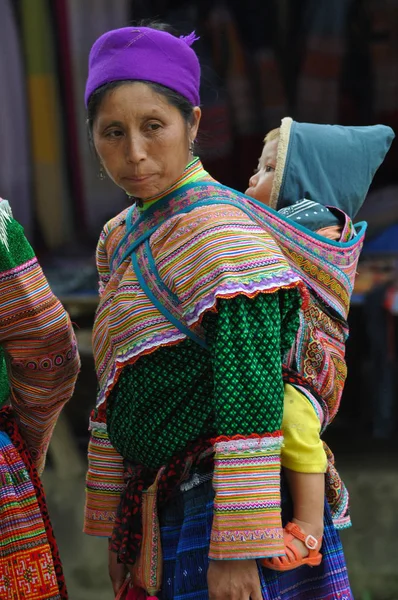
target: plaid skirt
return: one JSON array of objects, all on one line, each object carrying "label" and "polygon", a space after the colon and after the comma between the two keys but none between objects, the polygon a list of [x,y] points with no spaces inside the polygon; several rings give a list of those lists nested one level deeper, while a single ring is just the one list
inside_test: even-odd
[{"label": "plaid skirt", "polygon": [[[163,555],[163,579],[162,592],[158,597],[162,600],[208,600],[207,580],[208,558],[210,535],[212,524],[214,491],[210,480],[192,489],[178,494],[160,513],[160,520]],[[263,600],[353,600],[352,596],[342,546],[337,532],[333,525],[327,503],[325,503],[325,525],[322,549],[323,559],[320,566],[312,568],[305,566],[283,573],[279,573],[259,567],[259,571]],[[291,518],[292,506],[286,490],[282,495],[282,510],[285,522]]]}]

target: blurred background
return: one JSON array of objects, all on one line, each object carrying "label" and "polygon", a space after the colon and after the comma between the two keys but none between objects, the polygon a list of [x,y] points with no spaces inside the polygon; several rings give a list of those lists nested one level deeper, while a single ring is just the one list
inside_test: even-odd
[{"label": "blurred background", "polygon": [[[0,0],[0,196],[9,199],[15,217],[21,222],[42,263],[54,291],[64,303],[77,326],[83,365],[75,396],[61,417],[51,446],[44,481],[72,600],[105,600],[113,598],[107,576],[106,543],[81,534],[84,493],[88,414],[95,401],[96,385],[91,349],[90,332],[97,300],[97,289],[94,253],[97,239],[105,221],[127,205],[126,196],[107,180],[101,181],[97,164],[87,140],[83,97],[89,49],[96,38],[107,30],[131,24],[141,19],[154,18],[171,24],[184,35],[195,29],[201,40],[194,46],[201,59],[203,116],[200,141],[200,155],[211,174],[225,184],[243,191],[261,152],[263,136],[287,114],[300,121],[349,125],[388,124],[398,133],[398,0],[183,0]],[[362,600],[398,600],[398,442],[397,316],[398,312],[398,145],[396,141],[376,176],[359,220],[368,220],[369,232],[361,261],[350,315],[351,335],[347,350],[349,376],[339,415],[326,436],[351,493],[353,528],[342,535],[355,597]]]}]

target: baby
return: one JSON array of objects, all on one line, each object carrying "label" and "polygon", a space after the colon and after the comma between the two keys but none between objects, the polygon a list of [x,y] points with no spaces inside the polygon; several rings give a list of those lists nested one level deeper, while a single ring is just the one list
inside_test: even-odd
[{"label": "baby", "polygon": [[[270,131],[265,138],[263,151],[256,172],[250,179],[246,194],[276,210],[297,225],[335,242],[348,242],[355,233],[352,221],[362,205],[375,172],[383,160],[394,136],[391,129],[383,126],[363,127],[346,127],[295,123],[287,118],[282,120],[281,128]],[[325,475],[327,467],[327,457],[320,437],[321,423],[308,398],[293,386],[285,385],[283,428],[284,434],[284,447],[282,451],[282,462],[293,502],[293,519],[285,528],[285,541],[286,555],[262,561],[266,567],[276,570],[290,570],[306,564],[312,566],[318,565],[322,559],[320,549],[322,542],[324,513]]]}]

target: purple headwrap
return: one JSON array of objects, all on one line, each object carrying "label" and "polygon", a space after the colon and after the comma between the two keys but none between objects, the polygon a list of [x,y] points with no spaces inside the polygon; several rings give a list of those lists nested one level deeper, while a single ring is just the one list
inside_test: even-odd
[{"label": "purple headwrap", "polygon": [[190,46],[197,39],[194,33],[186,37],[178,38],[166,32],[144,27],[128,27],[110,31],[104,34],[94,43],[89,56],[89,71],[85,93],[85,99],[86,107],[92,93],[101,86],[110,82],[130,80],[143,80],[161,84],[177,92],[187,99],[195,106],[199,104],[200,66],[197,56]]}]

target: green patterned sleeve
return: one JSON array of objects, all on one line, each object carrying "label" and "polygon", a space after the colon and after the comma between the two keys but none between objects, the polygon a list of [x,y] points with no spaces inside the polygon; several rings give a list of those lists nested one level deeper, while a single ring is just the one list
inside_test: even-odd
[{"label": "green patterned sleeve", "polygon": [[283,409],[282,357],[292,346],[298,327],[299,295],[296,289],[269,294],[261,294],[252,300],[244,295],[228,300],[223,299],[219,301],[217,318],[213,318],[208,333],[213,360],[214,378],[214,393],[216,428],[219,435],[231,436],[269,433],[280,429]]},{"label": "green patterned sleeve", "polygon": [[297,331],[300,300],[298,290],[282,290],[275,293],[263,293],[252,299],[242,295],[228,300],[220,300],[217,305],[218,313],[206,322],[213,363],[215,424],[218,437],[214,440],[215,462],[213,482],[215,490],[214,514],[209,557],[216,560],[259,559],[284,554],[284,548],[280,504],[280,456],[283,439],[281,431],[284,389],[282,377],[282,357],[292,346]]}]

